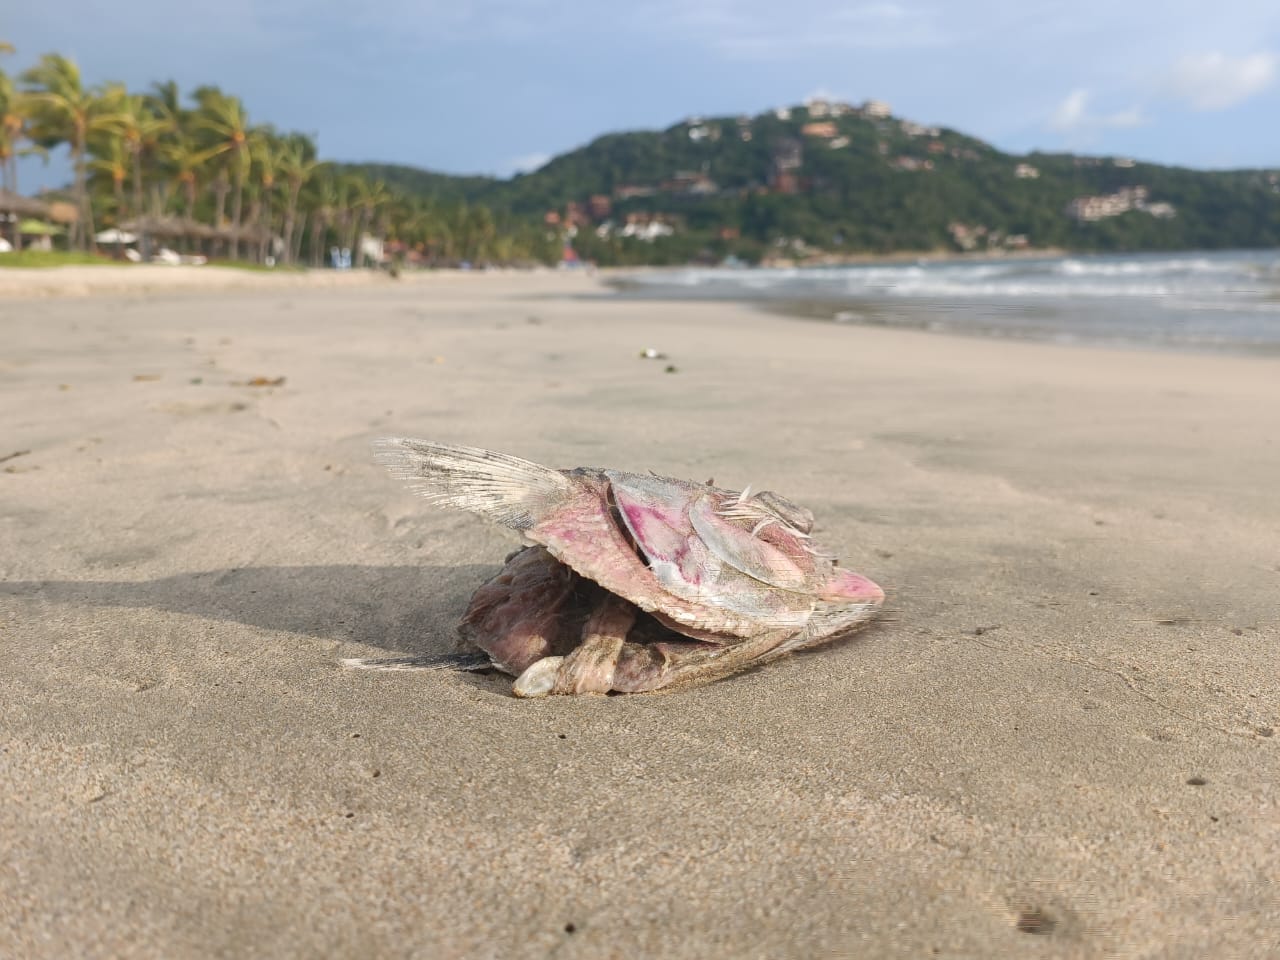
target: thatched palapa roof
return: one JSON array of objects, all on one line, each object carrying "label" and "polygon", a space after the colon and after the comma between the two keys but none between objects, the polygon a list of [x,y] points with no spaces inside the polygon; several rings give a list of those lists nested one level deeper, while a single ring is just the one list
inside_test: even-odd
[{"label": "thatched palapa roof", "polygon": [[264,227],[245,224],[238,231],[229,225],[215,227],[186,218],[167,216],[163,217],[145,216],[130,220],[121,224],[121,228],[130,232],[157,237],[180,237],[211,238],[223,240],[236,239],[252,241],[262,239],[267,235]]},{"label": "thatched palapa roof", "polygon": [[0,212],[5,212],[24,217],[47,218],[50,212],[50,206],[42,201],[33,198],[25,197],[7,190],[0,189]]},{"label": "thatched palapa roof", "polygon": [[189,219],[169,216],[163,217],[145,216],[133,219],[121,225],[123,229],[136,234],[144,234],[156,237],[194,237],[201,238],[215,235],[212,227]]}]

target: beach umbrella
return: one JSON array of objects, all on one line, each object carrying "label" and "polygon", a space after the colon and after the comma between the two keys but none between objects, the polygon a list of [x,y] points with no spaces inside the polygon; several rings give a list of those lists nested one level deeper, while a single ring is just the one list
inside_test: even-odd
[{"label": "beach umbrella", "polygon": [[95,236],[95,242],[102,244],[127,244],[134,243],[138,239],[135,234],[123,231],[117,228],[111,228],[98,232]]},{"label": "beach umbrella", "polygon": [[28,219],[21,221],[18,225],[18,231],[22,234],[28,236],[58,236],[66,233],[65,228],[39,220]]}]

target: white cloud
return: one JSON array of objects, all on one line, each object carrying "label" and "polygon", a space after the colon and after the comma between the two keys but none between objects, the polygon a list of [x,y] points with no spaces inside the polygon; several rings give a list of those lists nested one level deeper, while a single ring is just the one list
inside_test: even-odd
[{"label": "white cloud", "polygon": [[1130,128],[1143,125],[1147,122],[1139,107],[1133,106],[1127,109],[1107,114],[1095,114],[1090,112],[1091,93],[1087,89],[1079,88],[1070,93],[1057,107],[1050,118],[1048,125],[1051,129],[1064,133],[1095,133],[1104,128]]},{"label": "white cloud", "polygon": [[1193,109],[1206,111],[1226,109],[1266,89],[1276,77],[1277,59],[1275,54],[1264,52],[1232,58],[1217,51],[1185,57],[1176,64],[1167,81],[1167,89],[1174,96],[1187,102]]},{"label": "white cloud", "polygon": [[550,154],[543,152],[533,152],[512,158],[505,164],[500,172],[504,177],[520,173],[526,173],[534,171],[548,163],[552,158]]},{"label": "white cloud", "polygon": [[1124,110],[1118,111],[1100,118],[1103,125],[1112,128],[1131,128],[1145,125],[1149,122],[1137,105]]},{"label": "white cloud", "polygon": [[646,10],[645,20],[662,23],[672,34],[694,40],[731,59],[751,61],[780,61],[816,54],[829,54],[861,49],[912,49],[943,46],[950,40],[942,31],[937,13],[929,7],[913,7],[894,2],[834,3],[829,0],[790,0],[783,11],[774,0],[705,0],[692,4],[685,0],[652,0],[639,5]]},{"label": "white cloud", "polygon": [[1083,89],[1078,89],[1071,92],[1055,110],[1049,122],[1051,128],[1062,131],[1071,130],[1081,125],[1086,116],[1086,109],[1089,96],[1088,91]]}]

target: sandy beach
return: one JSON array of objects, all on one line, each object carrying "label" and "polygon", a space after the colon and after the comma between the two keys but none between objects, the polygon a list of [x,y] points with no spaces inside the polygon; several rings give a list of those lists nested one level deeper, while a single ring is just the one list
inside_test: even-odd
[{"label": "sandy beach", "polygon": [[250,270],[236,267],[180,265],[95,264],[49,268],[6,267],[0,270],[0,300],[10,299],[67,298],[91,296],[143,296],[148,294],[266,290],[364,287],[389,282],[385,274],[367,270],[356,271]]},{"label": "sandy beach", "polygon": [[[586,274],[460,274],[324,283],[308,276],[183,282],[118,279],[88,273],[0,281],[0,957],[1280,957],[1280,367],[1274,358],[1180,354],[997,341],[789,319],[731,304],[618,301]],[[514,538],[472,517],[431,508],[371,462],[370,440],[389,433],[486,446],[558,466],[600,465],[779,491],[814,510],[822,540],[889,593],[882,619],[849,639],[704,688],[667,694],[518,701],[501,675],[347,672],[339,659],[447,652],[470,592],[497,569]]]}]

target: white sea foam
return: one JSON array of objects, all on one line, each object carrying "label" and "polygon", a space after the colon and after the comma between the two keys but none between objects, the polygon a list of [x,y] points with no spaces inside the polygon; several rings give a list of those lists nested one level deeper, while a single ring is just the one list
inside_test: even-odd
[{"label": "white sea foam", "polygon": [[[810,300],[837,304],[831,313],[841,322],[903,323],[918,326],[976,330],[1004,336],[1030,335],[1069,340],[1082,336],[1122,341],[1214,345],[1280,345],[1280,251],[1108,256],[862,264],[813,268],[757,269],[688,268],[644,273],[634,278],[639,291],[661,296],[708,296],[754,300]],[[883,303],[890,313],[840,308],[842,301],[852,308],[861,303]]]}]

